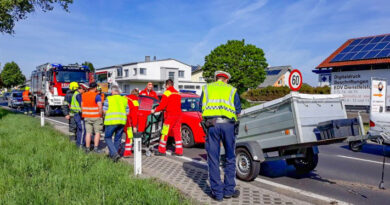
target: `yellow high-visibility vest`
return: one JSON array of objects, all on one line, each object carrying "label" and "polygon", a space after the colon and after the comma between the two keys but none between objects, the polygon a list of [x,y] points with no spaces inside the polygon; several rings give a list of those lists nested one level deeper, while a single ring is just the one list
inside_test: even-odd
[{"label": "yellow high-visibility vest", "polygon": [[72,97],[70,111],[70,115],[73,116],[74,116],[75,113],[77,113],[81,112],[81,108],[79,103],[76,98],[77,95],[80,94],[78,91],[75,91]]},{"label": "yellow high-visibility vest", "polygon": [[236,89],[232,86],[221,81],[219,81],[212,83],[208,84],[201,89],[203,89],[202,110],[202,117],[225,117],[231,119],[237,120],[236,111],[234,104],[234,97],[236,93]]},{"label": "yellow high-visibility vest", "polygon": [[108,109],[105,114],[105,118],[104,125],[124,125],[126,124],[127,116],[126,109],[128,101],[127,101],[126,97],[125,97],[118,95],[115,95],[107,97],[108,105]]}]

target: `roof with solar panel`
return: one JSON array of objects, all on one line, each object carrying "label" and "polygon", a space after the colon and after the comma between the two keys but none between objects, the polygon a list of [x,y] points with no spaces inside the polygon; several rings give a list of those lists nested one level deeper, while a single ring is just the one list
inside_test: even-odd
[{"label": "roof with solar panel", "polygon": [[325,68],[358,65],[375,64],[390,63],[390,34],[385,34],[383,35],[372,36],[350,39],[348,40],[340,47],[321,63],[317,68]]}]

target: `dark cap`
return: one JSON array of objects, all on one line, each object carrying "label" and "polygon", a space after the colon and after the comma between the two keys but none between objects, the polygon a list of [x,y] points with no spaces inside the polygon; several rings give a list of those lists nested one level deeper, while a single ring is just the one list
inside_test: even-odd
[{"label": "dark cap", "polygon": [[89,87],[92,88],[96,88],[97,87],[97,83],[93,82],[91,83],[90,83]]}]

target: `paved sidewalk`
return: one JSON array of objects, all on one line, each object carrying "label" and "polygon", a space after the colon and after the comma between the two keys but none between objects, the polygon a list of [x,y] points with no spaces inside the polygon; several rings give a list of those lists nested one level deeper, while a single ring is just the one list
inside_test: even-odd
[{"label": "paved sidewalk", "polygon": [[[216,202],[209,196],[210,192],[210,187],[208,181],[208,171],[195,165],[191,162],[184,162],[168,156],[165,157],[157,156],[146,157],[145,155],[142,156],[143,170],[143,176],[157,178],[179,189],[183,193],[190,197],[201,204],[226,204],[237,205],[264,204],[281,204],[290,205],[297,204],[301,205],[310,204],[310,203],[283,195],[279,193],[255,186],[248,183],[236,180],[237,186],[241,193],[239,198],[224,199],[224,202]],[[49,122],[56,129],[68,135],[68,127],[64,125],[59,125],[53,122]],[[133,158],[126,159],[122,158],[122,161],[126,162],[133,166]]]},{"label": "paved sidewalk", "polygon": [[[236,180],[237,186],[241,193],[240,197],[235,199],[226,199],[222,202],[217,202],[210,198],[210,189],[208,181],[208,174],[207,170],[197,167],[190,162],[186,162],[178,161],[169,157],[154,156],[150,157],[143,156],[143,174],[160,179],[176,187],[184,193],[203,204],[238,204],[242,205],[257,204],[284,204],[288,205],[297,204],[311,204],[306,202],[288,197],[275,192],[251,185],[252,184]],[[123,160],[133,165],[133,158],[123,159]]]}]

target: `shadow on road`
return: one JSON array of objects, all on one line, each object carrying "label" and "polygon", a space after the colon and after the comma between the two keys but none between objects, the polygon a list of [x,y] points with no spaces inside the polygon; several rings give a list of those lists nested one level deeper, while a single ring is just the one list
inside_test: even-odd
[{"label": "shadow on road", "polygon": [[[385,153],[388,158],[390,154],[390,146],[384,145],[375,144],[367,143],[368,144],[364,144],[361,151],[360,152],[368,154],[376,155],[381,156],[383,156],[383,146],[385,146]],[[349,150],[349,146],[345,145],[344,146],[340,146],[341,148]]]},{"label": "shadow on road", "polygon": [[207,184],[208,177],[208,173],[202,170],[194,168],[195,166],[196,168],[197,164],[192,162],[184,162],[183,165],[183,169],[185,172],[187,177],[194,181],[193,182],[197,184],[202,191],[209,196],[211,196],[211,189],[208,183]]},{"label": "shadow on road", "polygon": [[266,176],[272,178],[284,177],[288,177],[296,179],[309,178],[318,181],[330,184],[335,184],[335,182],[323,178],[319,175],[315,173],[315,171],[311,172],[307,174],[298,174],[295,169],[293,165],[287,165],[287,163],[283,160],[279,160],[277,161],[263,162],[261,165],[260,175]]}]

